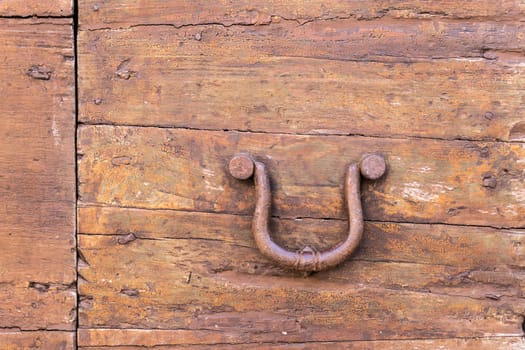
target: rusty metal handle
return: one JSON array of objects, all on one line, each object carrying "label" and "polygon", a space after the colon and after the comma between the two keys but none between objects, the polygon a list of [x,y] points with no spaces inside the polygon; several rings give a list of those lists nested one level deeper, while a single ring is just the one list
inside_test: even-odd
[{"label": "rusty metal handle", "polygon": [[269,177],[265,165],[261,162],[253,160],[249,155],[241,154],[231,159],[229,166],[230,174],[237,179],[244,180],[254,176],[256,192],[256,205],[252,225],[253,235],[257,246],[261,253],[284,267],[301,271],[320,271],[336,266],[352,254],[359,244],[363,234],[363,216],[360,195],[360,176],[373,180],[380,178],[386,172],[386,164],[383,156],[376,154],[369,154],[364,156],[359,163],[352,163],[348,166],[345,183],[345,196],[349,217],[349,230],[347,239],[329,251],[319,252],[308,246],[296,252],[289,251],[281,247],[272,241],[268,227],[268,222],[270,217],[271,195]]}]

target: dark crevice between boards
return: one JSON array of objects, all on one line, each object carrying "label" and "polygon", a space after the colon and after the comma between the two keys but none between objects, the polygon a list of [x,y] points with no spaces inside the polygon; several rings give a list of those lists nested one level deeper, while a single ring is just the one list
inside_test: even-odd
[{"label": "dark crevice between boards", "polygon": [[76,273],[75,278],[76,306],[75,304],[75,325],[74,348],[78,350],[78,330],[80,325],[79,322],[79,306],[81,301],[78,286],[79,272],[79,259],[81,258],[79,255],[78,226],[78,209],[77,205],[79,196],[79,188],[78,165],[76,158],[76,154],[78,153],[77,146],[77,135],[79,103],[78,72],[78,37],[79,21],[78,0],[74,0],[72,3],[73,9],[73,44],[75,61],[74,59],[74,80],[75,102],[75,113],[74,124],[75,122],[74,135],[75,163],[75,206],[74,204],[75,216],[74,232],[75,236],[75,269]]},{"label": "dark crevice between boards", "polygon": [[160,124],[156,125],[152,124],[124,123],[120,123],[108,121],[95,122],[91,121],[77,121],[78,127],[118,127],[127,128],[134,127],[139,128],[162,129],[187,130],[192,131],[217,132],[228,132],[246,134],[266,134],[279,136],[282,135],[299,136],[322,137],[351,137],[374,138],[397,140],[420,140],[451,141],[457,141],[481,143],[510,144],[521,144],[525,142],[520,139],[507,140],[491,137],[475,139],[466,137],[459,136],[446,138],[446,137],[411,135],[389,134],[372,134],[336,132],[332,133],[319,133],[297,132],[277,132],[261,130],[228,128],[223,129],[183,126],[172,124]]},{"label": "dark crevice between boards", "polygon": [[[178,208],[160,207],[131,206],[121,205],[116,205],[98,202],[84,202],[80,201],[77,205],[77,209],[96,208],[118,209],[127,210],[138,210],[154,212],[174,212],[216,215],[230,215],[238,217],[252,218],[253,213],[241,213],[230,211],[219,211]],[[460,224],[447,222],[426,220],[399,220],[391,219],[365,218],[363,222],[368,223],[402,224],[419,225],[438,225],[456,227],[469,227],[484,228],[498,230],[525,230],[525,226],[486,225],[463,223]],[[272,215],[271,219],[295,221],[306,220],[333,221],[341,221],[346,222],[349,220],[345,217],[334,217],[298,216]]]},{"label": "dark crevice between boards", "polygon": [[51,15],[45,16],[33,14],[31,15],[8,15],[0,16],[0,19],[58,19],[71,18],[75,18],[74,16],[68,15],[63,16],[59,15]]}]

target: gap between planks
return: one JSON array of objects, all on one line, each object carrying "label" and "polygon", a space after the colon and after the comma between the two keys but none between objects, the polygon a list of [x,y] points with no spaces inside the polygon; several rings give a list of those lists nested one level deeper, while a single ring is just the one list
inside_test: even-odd
[{"label": "gap between planks", "polygon": [[167,129],[197,131],[228,132],[236,132],[246,134],[257,134],[281,136],[297,136],[320,137],[359,137],[375,139],[400,140],[428,140],[448,142],[453,141],[461,141],[483,143],[508,144],[525,144],[525,140],[506,140],[490,138],[486,138],[476,139],[463,137],[443,138],[431,136],[417,136],[389,134],[385,135],[379,134],[342,133],[303,133],[281,132],[271,132],[262,130],[240,129],[226,128],[222,129],[212,128],[202,128],[182,126],[178,126],[173,124],[159,125],[120,123],[104,122],[100,123],[88,121],[77,121],[77,127],[88,126],[117,127],[130,127],[150,129],[159,129],[163,130]]},{"label": "gap between planks", "polygon": [[[235,212],[221,211],[206,211],[190,210],[182,208],[178,209],[170,208],[153,208],[137,206],[121,206],[107,205],[103,203],[92,203],[79,201],[77,204],[77,209],[93,207],[100,208],[111,208],[127,210],[130,209],[135,209],[149,211],[171,211],[176,212],[213,214],[220,215],[229,215],[248,218],[253,216],[251,215],[246,215]],[[439,222],[419,222],[403,221],[381,220],[369,220],[363,219],[365,223],[405,224],[418,225],[439,225],[457,227],[463,227],[486,228],[502,230],[523,230],[525,227],[500,226],[465,224],[459,224]],[[305,217],[303,216],[299,217],[271,215],[270,219],[290,220],[288,221],[301,220],[340,221],[346,222],[348,219],[317,217]],[[517,233],[525,234],[525,231]]]}]

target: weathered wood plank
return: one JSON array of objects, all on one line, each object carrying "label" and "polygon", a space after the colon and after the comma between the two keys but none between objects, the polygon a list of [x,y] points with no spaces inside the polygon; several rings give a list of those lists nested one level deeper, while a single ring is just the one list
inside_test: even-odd
[{"label": "weathered wood plank", "polygon": [[[79,288],[80,298],[80,326],[84,328],[153,328],[207,330],[224,333],[245,342],[274,341],[305,341],[395,339],[492,336],[505,335],[521,336],[525,303],[524,299],[504,298],[497,300],[398,290],[385,289],[371,283],[364,285],[358,281],[339,283],[316,278],[278,277],[238,273],[233,263],[243,260],[249,266],[265,260],[241,247],[203,241],[136,240],[122,245],[115,237],[79,236],[83,258]],[[379,265],[375,268],[385,268],[383,277],[389,273],[393,264]],[[426,326],[421,322],[428,319],[433,321]]]},{"label": "weathered wood plank", "polygon": [[35,332],[25,332],[8,331],[0,333],[0,346],[2,350],[40,349],[45,350],[45,349],[54,350],[71,350],[75,349],[74,341],[75,333],[71,332],[59,332],[53,331],[41,332],[43,331]]},{"label": "weathered wood plank", "polygon": [[[191,284],[182,281],[182,272],[176,276],[168,270],[163,281],[157,280],[151,281],[151,276],[139,277],[144,273],[166,270],[159,264],[148,266],[156,270],[135,270],[136,265],[122,257],[127,263],[114,266],[120,271],[120,276],[133,274],[124,288],[118,283],[119,275],[111,273],[112,280],[92,279],[93,285],[81,282],[81,293],[86,293],[81,302],[81,327],[126,328],[157,328],[211,331],[215,335],[235,339],[239,342],[334,341],[393,339],[499,336],[522,336],[523,299],[501,301],[481,300],[424,293],[414,293],[349,286],[334,287],[328,283],[314,283],[292,279],[251,277],[240,280],[236,274],[227,273],[211,279],[198,274],[193,275]],[[106,260],[105,263],[119,263],[114,260]],[[149,288],[144,282],[149,278]],[[111,281],[115,283],[115,287],[110,287]]]},{"label": "weathered wood plank", "polygon": [[[525,230],[505,230],[479,227],[385,223],[367,222],[365,226],[365,235],[354,259],[365,259],[371,261],[385,261],[441,265],[485,269],[503,265],[514,268],[525,268]],[[103,235],[118,236],[125,240],[130,233],[136,238],[155,239],[179,239],[212,240],[217,239],[228,244],[252,247],[251,230],[251,216],[245,216],[164,210],[152,210],[103,207],[80,207],[78,213],[78,232],[87,235]],[[300,249],[307,243],[320,250],[329,248],[345,237],[346,221],[305,219],[297,220],[274,219],[271,224],[276,242],[291,249]]]},{"label": "weathered wood plank", "polygon": [[525,88],[525,70],[521,56],[501,56],[499,60],[471,59],[403,63],[359,62],[309,59],[296,56],[336,59],[384,59],[377,56],[404,56],[410,59],[419,57],[468,55],[481,56],[480,52],[493,46],[490,42],[505,39],[512,49],[525,47],[523,41],[513,37],[515,28],[499,24],[444,23],[432,24],[393,24],[389,27],[383,24],[361,23],[345,24],[334,33],[326,28],[311,28],[311,32],[304,33],[305,29],[264,29],[210,27],[174,29],[162,27],[148,27],[125,31],[80,32],[80,121],[87,123],[176,126],[204,129],[225,129],[288,133],[327,134],[401,135],[452,139],[456,138],[477,139],[525,140],[525,134],[513,131],[523,124],[524,106],[521,93]]},{"label": "weathered wood plank", "polygon": [[[276,267],[257,252],[251,239],[249,217],[168,211],[130,210],[115,208],[81,208],[79,213],[80,281],[80,327],[85,328],[160,328],[220,331],[221,340],[206,340],[218,342],[238,342],[396,339],[430,337],[468,337],[507,334],[520,335],[525,303],[523,299],[524,277],[522,262],[521,241],[525,238],[524,233],[449,226],[368,223],[362,247],[353,258],[336,269],[304,278]],[[334,223],[320,222],[316,227],[310,219],[306,225],[292,221],[285,224],[275,223],[283,245],[293,247],[304,238],[292,233],[304,228],[321,249],[335,241],[333,230],[320,239],[313,232]],[[281,236],[282,226],[293,229],[291,234]],[[432,319],[432,324],[423,328],[421,320]],[[401,243],[407,247],[395,249]]]},{"label": "weathered wood plank", "polygon": [[[365,237],[353,259],[339,268],[316,276],[319,280],[345,284],[352,283],[390,288],[468,296],[474,298],[498,299],[502,297],[524,296],[525,292],[525,280],[522,243],[525,238],[524,231],[509,231],[486,228],[382,223],[366,223],[365,228]],[[205,273],[215,273],[229,271],[252,275],[297,276],[276,266],[262,257],[256,249],[252,239],[250,218],[232,215],[180,212],[174,211],[89,207],[79,209],[79,232],[83,234],[96,235],[94,240],[101,240],[100,235],[111,235],[116,243],[125,244],[138,239],[162,241],[191,250],[193,255],[209,256],[207,251],[216,252],[218,241],[227,247],[219,250],[234,251],[215,260],[211,259],[206,265]],[[273,220],[272,226],[276,242],[292,250],[299,250],[307,244],[321,250],[329,249],[343,239],[345,223],[338,221],[308,220]],[[188,270],[199,269],[188,264]],[[198,249],[192,246],[198,243]]]},{"label": "weathered wood plank", "polygon": [[[199,346],[194,344],[206,344],[206,341],[218,342],[236,340],[221,335],[216,332],[210,332],[194,331],[196,332],[165,330],[129,330],[107,329],[79,329],[79,343],[80,349],[91,350],[112,349],[117,350],[128,350],[151,349],[160,346],[168,350],[175,349],[209,349],[210,344]],[[453,339],[409,340],[387,341],[369,341],[306,343],[262,344],[214,344],[213,349],[249,349],[270,350],[303,349],[332,349],[337,350],[341,349],[360,350],[380,349],[385,350],[413,350],[417,349],[434,350],[450,349],[459,350],[521,350],[525,345],[525,339],[516,337],[506,337],[504,338]],[[180,344],[191,344],[186,346]]]},{"label": "weathered wood plank", "polygon": [[381,17],[404,18],[420,18],[443,17],[462,19],[509,19],[522,20],[525,7],[520,0],[479,1],[475,0],[462,1],[460,5],[457,0],[449,0],[436,2],[416,0],[378,0],[365,2],[329,0],[317,1],[278,1],[274,0],[254,1],[245,0],[239,1],[193,1],[189,0],[169,2],[161,0],[151,0],[147,2],[86,0],[79,3],[81,25],[82,29],[106,27],[118,28],[138,24],[169,24],[179,26],[207,23],[221,23],[226,26],[237,24],[247,25],[268,23],[277,17],[285,18],[302,23],[314,20],[325,20],[333,18],[352,18],[368,20]]},{"label": "weathered wood plank", "polygon": [[0,93],[2,100],[0,107],[0,195],[2,202],[0,209],[0,301],[0,327],[27,330],[47,329],[70,330],[75,328],[76,320],[75,265],[75,158],[74,154],[75,122],[74,61],[72,24],[70,19],[22,20],[4,20],[0,21],[0,41],[2,45],[0,72]]},{"label": "weathered wood plank", "polygon": [[[523,34],[525,22],[471,22],[440,20],[431,21],[409,20],[397,21],[388,19],[375,21],[357,21],[350,19],[340,19],[332,21],[320,21],[299,25],[292,21],[280,21],[264,26],[237,26],[227,27],[215,24],[177,28],[172,26],[156,26],[136,27],[124,30],[81,31],[80,42],[83,50],[101,49],[112,46],[116,49],[143,55],[145,51],[152,50],[153,57],[170,57],[203,55],[209,57],[229,57],[251,59],[252,64],[267,57],[296,57],[346,61],[350,60],[369,61],[410,62],[423,59],[468,58],[477,58],[496,59],[494,55],[483,55],[491,51],[515,52],[523,54],[525,50],[525,38]],[[127,68],[125,61],[121,68],[121,79],[132,79],[122,72]]]},{"label": "weathered wood plank", "polygon": [[79,192],[82,203],[95,203],[120,206],[224,212],[251,215],[254,207],[254,190],[251,181],[240,182],[227,174],[226,166],[231,156],[240,151],[247,151],[267,164],[273,184],[273,214],[284,217],[345,218],[342,194],[344,173],[347,164],[357,160],[366,152],[383,152],[390,166],[384,180],[364,184],[362,188],[365,217],[370,220],[483,225],[502,227],[525,227],[525,206],[523,184],[525,176],[525,145],[484,142],[417,140],[360,137],[282,135],[173,129],[101,126],[84,126],[79,129],[78,139],[79,163]]},{"label": "weathered wood plank", "polygon": [[[39,267],[43,278],[34,281],[25,277],[23,273],[19,273],[16,280],[7,280],[2,277],[0,284],[0,297],[2,301],[0,308],[2,328],[13,328],[23,330],[74,330],[76,323],[76,303],[77,299],[75,281],[68,284],[51,283],[45,280],[45,265],[32,266],[22,260],[19,264],[25,264],[27,273],[32,275]],[[55,254],[63,253],[55,248]],[[29,279],[26,283],[23,279]],[[58,270],[53,273],[61,272]],[[0,331],[0,340],[2,335]]]},{"label": "weathered wood plank", "polygon": [[12,17],[47,16],[72,16],[73,12],[73,7],[72,0],[40,0],[36,1],[18,0],[2,0],[0,3],[0,16],[5,17],[14,16]]}]

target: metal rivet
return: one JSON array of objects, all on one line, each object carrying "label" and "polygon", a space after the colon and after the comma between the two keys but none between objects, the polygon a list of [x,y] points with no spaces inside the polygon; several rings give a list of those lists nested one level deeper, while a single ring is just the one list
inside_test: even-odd
[{"label": "metal rivet", "polygon": [[383,156],[378,154],[370,154],[363,156],[363,157],[360,163],[360,169],[362,176],[368,179],[373,180],[380,178],[386,171],[386,164],[385,160]]},{"label": "metal rivet", "polygon": [[231,175],[237,179],[244,180],[248,179],[253,175],[254,171],[254,165],[253,161],[249,156],[240,154],[242,155],[237,155],[230,160],[229,165],[229,171]]}]

